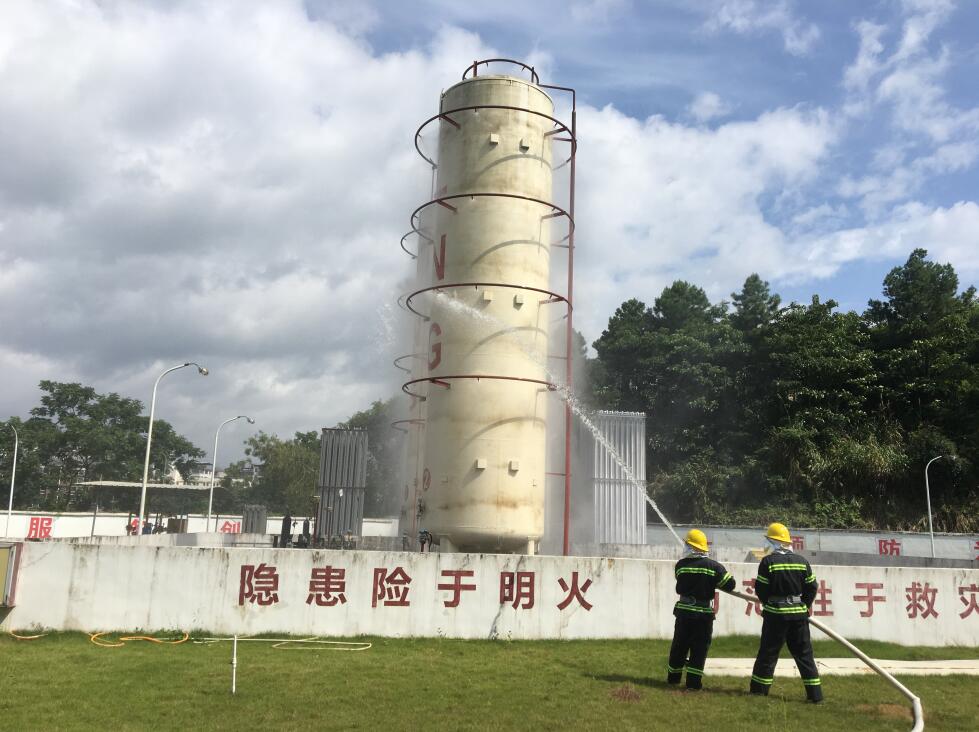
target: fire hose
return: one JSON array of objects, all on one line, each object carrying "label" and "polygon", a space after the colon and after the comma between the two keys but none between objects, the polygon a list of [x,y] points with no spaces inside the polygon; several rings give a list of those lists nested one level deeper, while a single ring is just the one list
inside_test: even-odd
[{"label": "fire hose", "polygon": [[[882,668],[872,659],[842,636],[821,622],[809,616],[808,623],[841,644],[851,653],[882,677],[911,702],[914,725],[911,732],[922,732],[924,728],[923,710],[920,698],[912,692],[891,674]],[[733,590],[727,593],[750,602],[758,602],[758,598]]]}]

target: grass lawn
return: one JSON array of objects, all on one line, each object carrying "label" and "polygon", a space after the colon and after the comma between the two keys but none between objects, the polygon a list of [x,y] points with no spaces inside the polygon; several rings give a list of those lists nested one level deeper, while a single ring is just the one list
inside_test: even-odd
[{"label": "grass lawn", "polygon": [[[32,642],[0,636],[0,729],[295,729],[301,726],[334,729],[619,729],[726,732],[755,728],[805,732],[911,729],[907,702],[879,677],[823,677],[826,703],[807,706],[800,681],[780,678],[767,699],[746,696],[747,678],[706,677],[704,691],[693,695],[664,684],[668,641],[465,641],[438,639],[371,639],[372,649],[358,653],[274,649],[267,643],[243,643],[239,646],[238,695],[230,696],[230,644],[165,646],[134,641],[121,648],[96,648],[84,634],[54,634]],[[902,678],[923,699],[927,730],[979,730],[979,679],[973,676]],[[977,657],[976,649],[906,648],[889,644],[857,642],[874,657],[923,660]],[[714,657],[754,656],[756,638],[717,638],[712,647]],[[816,642],[816,656],[844,656],[839,647],[830,642]]]}]

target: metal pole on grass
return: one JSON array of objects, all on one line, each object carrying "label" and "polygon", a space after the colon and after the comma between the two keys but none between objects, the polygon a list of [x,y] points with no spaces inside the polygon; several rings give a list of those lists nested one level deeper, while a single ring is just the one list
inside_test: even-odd
[{"label": "metal pole on grass", "polygon": [[233,641],[233,653],[231,665],[232,667],[232,678],[231,691],[232,695],[236,695],[236,678],[237,656],[237,634],[234,634]]}]

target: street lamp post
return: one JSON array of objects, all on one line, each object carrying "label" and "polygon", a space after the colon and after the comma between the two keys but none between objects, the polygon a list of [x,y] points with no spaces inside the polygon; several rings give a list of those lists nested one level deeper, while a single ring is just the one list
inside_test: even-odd
[{"label": "street lamp post", "polygon": [[14,493],[16,466],[19,443],[19,436],[16,429],[12,424],[7,424],[15,434],[15,444],[11,469],[11,478],[5,529],[4,537],[9,538],[9,527],[12,511],[12,502]]},{"label": "street lamp post", "polygon": [[930,498],[930,489],[928,477],[928,469],[932,463],[942,458],[944,456],[940,455],[934,458],[933,458],[926,464],[925,473],[926,495],[928,514],[928,521],[931,544],[931,552],[933,559],[936,556],[934,538],[932,519],[932,514]]},{"label": "street lamp post", "polygon": [[213,496],[214,489],[217,458],[218,440],[220,432],[224,425],[243,418],[250,424],[255,424],[255,420],[249,416],[243,415],[238,416],[228,419],[221,423],[216,430],[213,453],[212,454],[212,468],[210,480],[210,487],[207,517],[205,528],[205,532],[209,532],[212,512]]},{"label": "street lamp post", "polygon": [[208,375],[208,369],[193,362],[188,362],[170,368],[161,373],[155,382],[152,394],[144,467],[141,491],[140,506],[137,522],[137,535],[141,535],[144,516],[145,505],[151,449],[151,445],[157,390],[160,381],[166,374],[190,366],[196,366],[200,374],[204,376]]}]

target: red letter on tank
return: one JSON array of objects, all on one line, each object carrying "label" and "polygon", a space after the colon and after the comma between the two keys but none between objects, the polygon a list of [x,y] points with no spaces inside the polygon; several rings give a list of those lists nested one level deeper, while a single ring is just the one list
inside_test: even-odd
[{"label": "red letter on tank", "polygon": [[445,267],[445,259],[446,237],[443,233],[440,238],[439,248],[438,248],[437,252],[433,246],[433,255],[436,278],[440,280],[444,279]]},{"label": "red letter on tank", "polygon": [[438,323],[433,322],[430,327],[429,339],[430,349],[430,358],[428,364],[429,370],[434,370],[440,364],[442,351],[441,342],[432,342],[433,337],[441,336],[442,331]]}]

